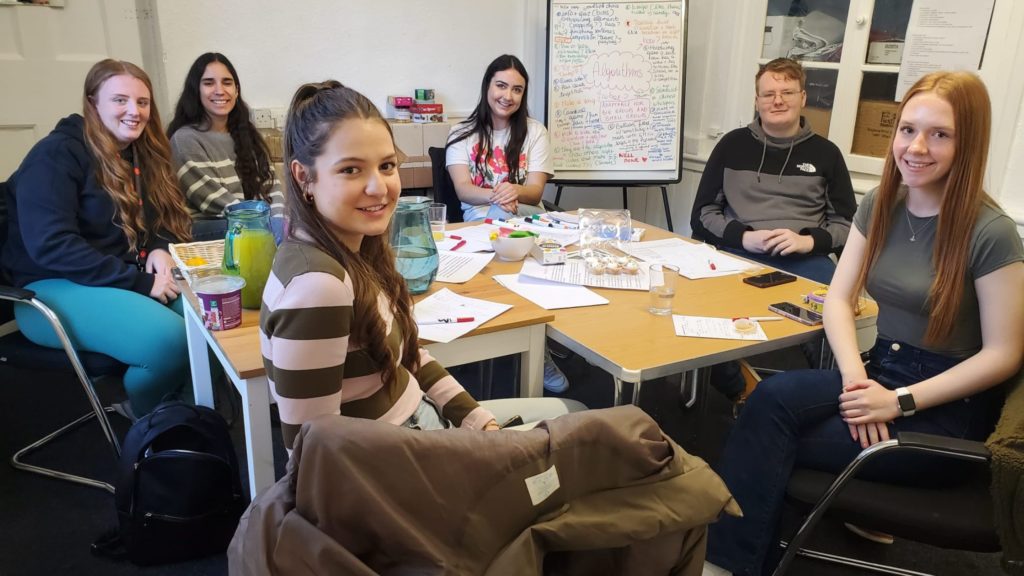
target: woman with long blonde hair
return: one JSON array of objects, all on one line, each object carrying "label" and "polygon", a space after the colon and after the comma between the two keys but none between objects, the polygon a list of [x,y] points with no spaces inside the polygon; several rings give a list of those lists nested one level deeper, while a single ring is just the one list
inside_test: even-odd
[{"label": "woman with long blonde hair", "polygon": [[[106,354],[128,365],[123,382],[129,398],[124,411],[132,416],[147,413],[168,393],[177,393],[188,379],[188,358],[179,292],[171,271],[173,264],[167,244],[189,239],[191,222],[172,171],[169,146],[152,95],[152,84],[144,71],[132,63],[108,59],[93,65],[85,80],[82,115],[73,114],[61,120],[53,131],[33,147],[8,183],[9,231],[1,261],[17,286],[32,290],[62,317],[77,348]],[[30,306],[17,306],[15,312],[19,327],[26,337],[39,344],[59,348],[60,344],[44,318]]]},{"label": "woman with long blonde hair", "polygon": [[[983,190],[991,121],[991,106],[986,88],[977,76],[964,72],[935,72],[920,79],[904,96],[879,187],[861,202],[826,300],[823,321],[839,370],[787,372],[759,383],[738,420],[718,468],[745,513],[743,518],[724,518],[710,529],[708,561],[741,575],[771,571],[776,562],[777,527],[789,473],[794,466],[840,472],[860,451],[903,430],[984,441],[993,428],[1002,408],[1004,382],[1020,369],[1024,348],[1024,256],[1015,224]],[[883,454],[865,466],[862,478],[920,485],[962,480],[969,464],[924,454],[901,454],[894,458]],[[878,338],[864,365],[856,340],[855,305],[863,289],[878,303]],[[875,539],[882,537],[865,526],[854,530]]]}]

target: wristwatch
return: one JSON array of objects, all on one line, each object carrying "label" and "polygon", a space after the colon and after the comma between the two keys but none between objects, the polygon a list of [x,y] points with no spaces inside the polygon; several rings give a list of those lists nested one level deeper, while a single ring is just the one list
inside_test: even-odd
[{"label": "wristwatch", "polygon": [[914,415],[916,411],[916,403],[911,392],[906,387],[902,387],[895,390],[897,394],[898,406],[901,412],[901,416],[906,417]]}]

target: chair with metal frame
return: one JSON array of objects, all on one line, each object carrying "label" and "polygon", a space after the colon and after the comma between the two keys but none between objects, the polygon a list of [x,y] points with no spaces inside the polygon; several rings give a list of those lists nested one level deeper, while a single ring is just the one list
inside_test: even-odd
[{"label": "chair with metal frame", "polygon": [[[96,418],[112,450],[115,463],[120,456],[120,445],[106,414],[114,408],[103,408],[93,384],[93,378],[123,373],[126,366],[103,354],[76,351],[58,316],[31,291],[11,286],[0,268],[0,365],[29,369],[65,370],[73,372],[80,382],[91,407],[89,412],[18,451],[9,459],[14,468],[50,477],[114,492],[113,486],[107,482],[27,463],[24,457],[43,448],[51,442]],[[48,320],[61,342],[63,349],[52,349],[32,343],[17,330],[13,317],[13,302],[32,306]],[[0,181],[0,250],[7,241],[7,183]]]},{"label": "chair with metal frame", "polygon": [[[812,507],[791,541],[781,543],[787,548],[773,575],[780,576],[786,573],[797,555],[867,570],[905,576],[922,573],[802,548],[819,521],[826,514],[862,528],[942,548],[979,552],[999,552],[1002,548],[996,524],[1005,525],[1024,514],[1024,507],[1019,500],[1013,511],[998,509],[993,502],[992,468],[993,456],[987,443],[912,432],[900,432],[895,438],[875,444],[864,450],[838,475],[806,469],[795,469],[787,486],[787,498],[799,506]],[[857,472],[867,463],[879,455],[895,452],[922,452],[981,464],[967,480],[954,486],[929,488],[889,484],[856,479]],[[996,431],[1004,435],[1012,432],[1016,438],[1024,437],[1024,416],[1012,408],[1009,396]],[[1024,397],[1024,388],[1018,383],[1014,393],[1019,405]],[[1007,449],[1019,454],[1022,448],[1019,442]],[[1019,373],[1013,382],[1021,382]],[[1024,482],[1024,475],[1017,482]]]}]

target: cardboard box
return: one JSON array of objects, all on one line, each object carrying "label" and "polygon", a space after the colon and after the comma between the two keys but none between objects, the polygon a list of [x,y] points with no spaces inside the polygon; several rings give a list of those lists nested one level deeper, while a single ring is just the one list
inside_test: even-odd
[{"label": "cardboard box", "polygon": [[851,150],[853,154],[884,158],[890,146],[891,138],[897,122],[897,110],[900,103],[889,101],[863,100],[859,103]]},{"label": "cardboard box", "polygon": [[439,123],[446,122],[447,118],[444,113],[434,113],[424,114],[412,113],[412,121],[414,124],[435,123]]},{"label": "cardboard box", "polygon": [[832,110],[807,106],[802,113],[810,124],[812,131],[825,138],[828,138]]},{"label": "cardboard box", "polygon": [[410,111],[413,115],[418,114],[422,114],[426,115],[431,114],[439,114],[443,113],[443,105],[438,103],[432,104],[415,104],[410,107]]}]

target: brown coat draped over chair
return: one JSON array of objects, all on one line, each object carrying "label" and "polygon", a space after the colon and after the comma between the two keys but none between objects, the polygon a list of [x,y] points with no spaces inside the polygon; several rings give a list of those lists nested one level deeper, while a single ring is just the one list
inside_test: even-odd
[{"label": "brown coat draped over chair", "polygon": [[516,575],[613,573],[626,575],[701,574],[707,526],[723,512],[738,514],[740,510],[720,479],[702,459],[689,455],[664,434],[650,417],[633,406],[575,413],[544,422],[531,431],[480,432],[467,430],[415,431],[375,421],[340,417],[323,417],[303,426],[285,477],[256,498],[242,519],[228,552],[232,575],[369,574],[447,574]]}]

